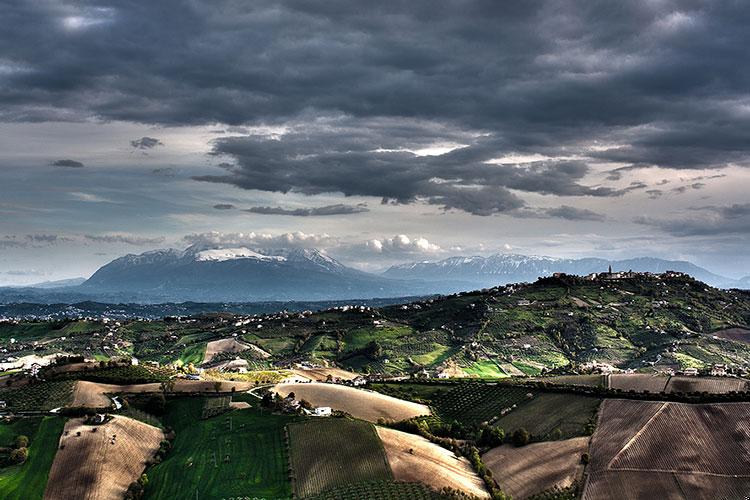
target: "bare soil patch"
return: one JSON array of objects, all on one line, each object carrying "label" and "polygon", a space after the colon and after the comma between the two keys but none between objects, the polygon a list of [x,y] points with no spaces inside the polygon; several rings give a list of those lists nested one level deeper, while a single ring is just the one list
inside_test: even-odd
[{"label": "bare soil patch", "polygon": [[106,384],[84,381],[77,381],[73,393],[73,398],[71,406],[75,407],[98,408],[104,408],[109,407],[112,403],[111,399],[105,394],[109,393],[120,392],[120,386],[116,385]]},{"label": "bare soil patch", "polygon": [[292,372],[303,377],[320,382],[327,380],[328,375],[334,378],[337,378],[343,380],[351,380],[359,376],[357,373],[337,368],[316,368],[312,369],[293,369]]},{"label": "bare soil patch", "polygon": [[388,461],[395,480],[407,482],[421,482],[432,488],[438,490],[447,487],[460,490],[472,495],[482,498],[489,498],[483,482],[475,473],[467,459],[463,457],[458,457],[450,451],[435,444],[420,436],[415,435],[384,427],[376,427],[379,436],[384,445]]},{"label": "bare soil patch", "polygon": [[429,415],[431,410],[426,406],[373,392],[336,384],[316,383],[307,383],[278,384],[271,389],[284,397],[293,391],[297,400],[305,399],[315,406],[327,406],[337,410],[345,411],[355,417],[374,422],[383,419],[394,421],[398,421],[421,415]]},{"label": "bare soil patch", "polygon": [[234,409],[246,409],[251,407],[249,403],[241,401],[238,401],[234,402],[230,402],[229,406]]},{"label": "bare soil patch", "polygon": [[566,440],[535,443],[519,448],[509,445],[503,445],[492,449],[483,455],[483,462],[492,472],[504,492],[509,494],[515,499],[523,499],[554,487],[566,488],[582,478],[584,467],[581,461],[582,454],[588,451],[589,437],[579,437]]},{"label": "bare soil patch", "polygon": [[129,484],[138,479],[146,467],[146,462],[151,459],[159,448],[159,444],[163,437],[162,431],[145,423],[125,417],[116,416],[104,425],[95,426],[83,425],[83,419],[70,419],[65,426],[65,431],[60,440],[60,448],[55,457],[44,496],[45,500],[70,499],[91,500],[122,499]]},{"label": "bare soil patch", "polygon": [[750,329],[735,327],[717,331],[712,334],[720,338],[730,340],[742,342],[750,344]]},{"label": "bare soil patch", "polygon": [[[228,338],[219,340],[208,342],[204,356],[203,362],[211,361],[216,354],[228,352],[229,353],[238,353],[252,348],[250,344],[240,341],[235,338]],[[262,357],[268,357],[268,353],[264,351],[256,346],[256,349],[267,355]]]}]

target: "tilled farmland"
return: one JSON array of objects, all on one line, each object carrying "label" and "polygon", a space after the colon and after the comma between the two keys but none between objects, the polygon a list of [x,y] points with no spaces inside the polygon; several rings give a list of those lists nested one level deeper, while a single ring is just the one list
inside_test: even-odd
[{"label": "tilled farmland", "polygon": [[[750,485],[750,429],[747,424],[750,417],[750,403],[738,403],[690,405],[678,403],[619,400],[607,400],[600,409],[599,424],[591,442],[591,461],[583,496],[587,500],[609,499],[616,493],[618,498],[722,498],[711,495],[718,491],[726,492],[725,498],[740,498]],[[639,490],[639,484],[649,484],[649,490]]]}]

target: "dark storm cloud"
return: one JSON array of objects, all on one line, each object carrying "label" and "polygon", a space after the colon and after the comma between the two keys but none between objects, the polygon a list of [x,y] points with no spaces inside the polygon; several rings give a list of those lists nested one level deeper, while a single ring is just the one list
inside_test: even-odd
[{"label": "dark storm cloud", "polygon": [[81,162],[69,159],[60,159],[52,162],[52,166],[60,167],[75,168],[81,168],[85,165]]},{"label": "dark storm cloud", "polygon": [[659,219],[648,217],[638,217],[633,221],[639,224],[655,227],[676,236],[690,236],[723,235],[733,234],[746,235],[750,234],[750,203],[721,206],[708,206],[695,209],[696,213],[689,216],[671,219]]},{"label": "dark storm cloud", "polygon": [[219,204],[215,204],[212,208],[219,210],[231,210],[237,207],[234,206],[236,205],[230,204],[221,203]]},{"label": "dark storm cloud", "polygon": [[603,215],[588,209],[582,209],[570,206],[564,205],[559,207],[545,210],[545,212],[548,216],[562,218],[567,220],[580,221],[601,221],[605,218]]},{"label": "dark storm cloud", "polygon": [[151,149],[158,146],[163,146],[163,143],[158,139],[144,136],[144,137],[135,140],[131,140],[130,143],[133,148],[145,150],[147,149]]},{"label": "dark storm cloud", "polygon": [[440,155],[421,155],[395,148],[396,144],[416,149],[424,148],[434,136],[434,128],[422,124],[402,125],[396,129],[391,122],[369,121],[363,130],[356,126],[361,121],[348,118],[332,118],[321,128],[302,127],[286,131],[280,138],[255,135],[223,138],[214,141],[214,155],[233,156],[234,163],[221,163],[224,174],[198,176],[198,180],[231,184],[243,188],[286,193],[293,192],[311,195],[338,192],[348,196],[372,196],[399,203],[407,203],[419,200],[448,209],[460,209],[476,215],[486,215],[513,210],[524,206],[523,200],[511,190],[563,196],[588,196],[601,197],[620,196],[630,191],[645,188],[641,182],[619,189],[602,186],[587,186],[580,182],[589,171],[589,167],[582,161],[541,161],[517,165],[489,163],[496,156],[500,140],[486,137],[473,138],[456,131],[440,130],[454,140],[461,140],[472,144]]},{"label": "dark storm cloud", "polygon": [[[626,167],[721,168],[728,164],[747,165],[750,146],[750,115],[746,111],[750,81],[750,8],[742,1],[635,2],[530,0],[525,2],[453,1],[369,2],[353,4],[345,1],[159,2],[106,0],[98,3],[11,2],[3,7],[0,44],[13,59],[0,59],[0,119],[5,121],[78,120],[125,120],[157,125],[222,124],[225,128],[269,124],[306,123],[323,143],[306,142],[294,131],[272,142],[252,137],[218,139],[215,152],[235,157],[237,165],[226,174],[202,178],[254,189],[312,194],[333,191],[407,202],[418,198],[437,205],[482,214],[512,210],[525,204],[515,191],[570,196],[615,196],[628,192],[605,186],[587,186],[581,182],[591,160],[618,162]],[[378,149],[412,149],[450,140],[470,147],[436,157],[415,157],[405,152],[372,152]],[[512,153],[546,155],[554,160],[532,166],[486,165],[483,161]],[[330,133],[327,117],[346,117],[349,123]],[[610,180],[619,180],[622,171],[613,172]],[[580,157],[573,163],[558,158]]]},{"label": "dark storm cloud", "polygon": [[246,209],[244,211],[251,213],[267,215],[281,215],[306,217],[311,216],[322,216],[343,215],[367,212],[369,211],[365,206],[359,205],[334,204],[320,207],[289,209],[281,207],[259,206]]}]

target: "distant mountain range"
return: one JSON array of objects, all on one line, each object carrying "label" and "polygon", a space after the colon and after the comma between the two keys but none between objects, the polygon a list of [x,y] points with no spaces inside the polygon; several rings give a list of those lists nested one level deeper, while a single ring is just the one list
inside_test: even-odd
[{"label": "distant mountain range", "polygon": [[598,258],[562,259],[549,257],[508,254],[497,254],[489,256],[453,257],[438,261],[418,262],[393,266],[383,273],[384,276],[402,279],[416,279],[430,281],[456,281],[480,288],[515,282],[534,282],[538,277],[550,275],[555,272],[579,275],[605,271],[611,266],[614,271],[631,271],[660,273],[669,270],[686,273],[697,279],[713,286],[722,288],[739,287],[750,287],[750,276],[738,281],[718,275],[686,261],[674,261],[648,257],[612,261]]},{"label": "distant mountain range", "polygon": [[90,301],[110,303],[227,302],[300,301],[321,301],[402,297],[450,293],[518,282],[531,282],[555,272],[581,275],[605,271],[610,265],[614,271],[645,271],[657,273],[670,270],[683,272],[716,287],[750,288],[750,277],[736,280],[717,275],[686,261],[671,261],[647,257],[616,261],[595,258],[571,259],[503,254],[489,256],[453,257],[437,261],[411,263],[394,266],[380,274],[367,273],[347,267],[324,253],[314,249],[284,249],[216,248],[204,246],[192,246],[185,250],[159,250],[118,258],[103,266],[85,281],[74,280],[42,283],[34,287],[0,288],[0,303],[72,303]]},{"label": "distant mountain range", "polygon": [[417,295],[429,290],[433,285],[408,282],[367,273],[349,268],[316,249],[280,249],[210,248],[194,246],[184,251],[163,250],[122,257],[102,267],[77,289],[81,291],[106,294],[121,293],[145,296],[150,301],[193,301],[212,302],[225,301],[242,302],[277,300],[328,300]]}]

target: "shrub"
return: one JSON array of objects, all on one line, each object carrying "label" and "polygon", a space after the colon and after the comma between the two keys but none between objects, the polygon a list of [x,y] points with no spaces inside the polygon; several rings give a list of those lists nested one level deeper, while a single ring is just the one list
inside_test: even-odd
[{"label": "shrub", "polygon": [[512,441],[515,446],[518,447],[524,446],[528,444],[531,436],[527,430],[523,428],[520,428],[513,432]]},{"label": "shrub", "polygon": [[14,443],[14,447],[17,448],[27,448],[29,444],[29,439],[27,436],[23,435],[18,435],[15,439]]},{"label": "shrub", "polygon": [[27,460],[28,456],[28,448],[24,447],[14,449],[11,453],[9,457],[12,462],[16,464],[23,464]]}]

